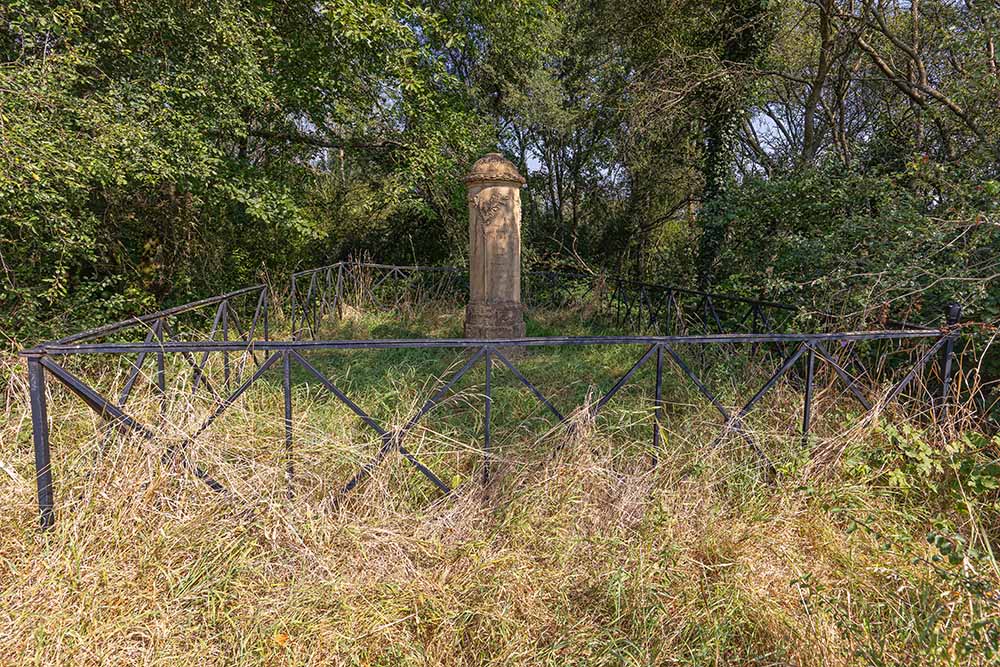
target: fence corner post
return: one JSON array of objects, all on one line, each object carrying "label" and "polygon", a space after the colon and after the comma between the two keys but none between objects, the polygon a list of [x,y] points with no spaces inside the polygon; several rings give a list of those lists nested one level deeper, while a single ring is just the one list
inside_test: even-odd
[{"label": "fence corner post", "polygon": [[31,414],[40,527],[44,530],[50,529],[54,524],[54,494],[51,468],[49,434],[45,388],[44,368],[41,363],[39,356],[33,355],[27,357]]},{"label": "fence corner post", "polygon": [[663,346],[660,344],[656,344],[656,363],[654,397],[653,449],[652,461],[654,466],[658,464],[659,452],[661,441],[661,432],[663,417],[662,382],[663,376]]}]

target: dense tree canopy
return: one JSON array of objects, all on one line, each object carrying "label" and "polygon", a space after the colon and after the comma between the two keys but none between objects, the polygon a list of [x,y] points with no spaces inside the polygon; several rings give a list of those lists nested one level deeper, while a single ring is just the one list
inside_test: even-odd
[{"label": "dense tree canopy", "polygon": [[281,282],[288,271],[366,252],[387,262],[462,262],[465,242],[461,173],[481,152],[500,149],[525,172],[525,255],[534,263],[621,271],[656,280],[744,292],[841,312],[878,308],[932,320],[946,300],[958,299],[983,320],[1000,314],[998,208],[1000,169],[1000,4],[992,0],[641,0],[403,1],[399,0],[139,2],[11,0],[0,6],[0,320],[8,344],[64,326],[66,319],[87,323],[265,278]]}]

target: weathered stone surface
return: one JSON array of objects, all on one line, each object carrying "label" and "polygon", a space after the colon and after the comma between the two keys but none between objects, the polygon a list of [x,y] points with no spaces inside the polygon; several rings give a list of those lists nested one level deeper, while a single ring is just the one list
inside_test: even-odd
[{"label": "weathered stone surface", "polygon": [[521,219],[520,188],[526,182],[513,164],[497,153],[491,153],[477,161],[465,180],[468,190],[470,249],[470,302],[466,311],[465,336],[469,338],[504,338],[523,337],[525,332],[520,294],[520,227]]},{"label": "weathered stone surface", "polygon": [[468,186],[478,183],[489,182],[516,184],[523,187],[527,180],[518,172],[515,165],[498,153],[490,153],[476,161],[471,170],[464,180]]}]

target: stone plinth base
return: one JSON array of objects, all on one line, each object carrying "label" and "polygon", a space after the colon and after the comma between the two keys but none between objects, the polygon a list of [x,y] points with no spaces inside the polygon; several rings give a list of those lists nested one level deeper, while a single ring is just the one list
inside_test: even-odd
[{"label": "stone plinth base", "polygon": [[523,316],[524,308],[521,303],[511,302],[494,304],[480,303],[473,302],[467,305],[464,332],[465,338],[482,339],[519,338],[525,336],[525,326]]}]

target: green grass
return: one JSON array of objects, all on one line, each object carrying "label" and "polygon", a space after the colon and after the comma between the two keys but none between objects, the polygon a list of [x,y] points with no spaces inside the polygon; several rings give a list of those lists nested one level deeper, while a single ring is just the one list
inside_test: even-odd
[{"label": "green grass", "polygon": [[[643,352],[639,346],[533,349],[513,361],[575,425],[561,427],[506,369],[494,368],[494,481],[481,485],[484,367],[479,363],[407,438],[404,444],[456,490],[446,498],[396,453],[353,493],[332,506],[343,484],[380,446],[374,433],[300,369],[293,372],[294,499],[286,499],[280,363],[191,445],[189,455],[232,489],[232,497],[220,499],[190,474],[161,462],[163,448],[197,429],[213,404],[205,392],[192,396],[183,362],[171,363],[167,416],[147,383],[137,388],[128,410],[161,435],[155,444],[130,436],[105,436],[94,414],[53,382],[49,382],[58,524],[47,534],[36,530],[29,413],[22,372],[12,373],[0,433],[0,664],[295,665],[975,665],[990,661],[974,633],[997,628],[994,592],[1000,581],[991,551],[996,535],[996,490],[986,482],[997,443],[971,434],[961,446],[960,423],[893,431],[907,417],[900,410],[863,424],[830,377],[819,375],[816,432],[806,450],[797,431],[802,399],[796,388],[780,384],[753,415],[754,432],[783,474],[766,484],[749,448],[735,436],[710,450],[720,417],[671,365],[665,373],[666,417],[658,465],[651,465],[653,363],[647,365],[595,421],[575,409],[603,395]],[[399,427],[469,355],[453,350],[312,353],[308,358],[382,425]],[[430,309],[418,315],[355,314],[330,336],[398,337],[461,335],[461,313],[455,309]],[[719,361],[704,378],[732,408],[745,401],[778,363],[766,358],[752,364]],[[528,322],[530,335],[603,333],[602,327],[577,313],[537,314]],[[128,367],[67,360],[66,364],[111,397],[121,388]],[[924,538],[930,530],[968,544],[963,558],[954,565]],[[221,367],[213,359],[210,377],[221,392]],[[818,462],[809,451],[830,449],[839,455]]]}]

